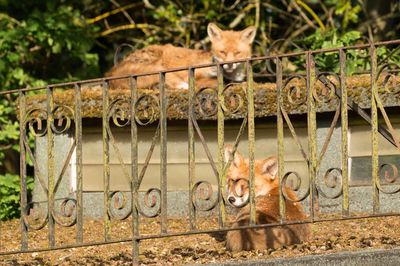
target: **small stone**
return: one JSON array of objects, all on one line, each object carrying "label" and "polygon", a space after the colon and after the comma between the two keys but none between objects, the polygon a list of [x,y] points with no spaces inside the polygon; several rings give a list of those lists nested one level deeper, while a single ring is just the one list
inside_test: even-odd
[{"label": "small stone", "polygon": [[162,249],[161,255],[164,256],[168,254],[168,249],[164,249],[163,251]]},{"label": "small stone", "polygon": [[333,242],[337,241],[337,237],[335,236],[333,236],[328,239],[332,242]]},{"label": "small stone", "polygon": [[240,253],[236,252],[233,252],[232,255],[233,258],[239,258],[240,257]]}]

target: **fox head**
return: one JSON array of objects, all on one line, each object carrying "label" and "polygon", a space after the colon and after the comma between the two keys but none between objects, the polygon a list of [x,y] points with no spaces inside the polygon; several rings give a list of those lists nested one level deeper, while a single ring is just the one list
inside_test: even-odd
[{"label": "fox head", "polygon": [[[225,162],[228,162],[232,155],[233,159],[227,171],[227,199],[229,203],[236,207],[242,207],[247,204],[249,197],[249,160],[244,158],[237,150],[233,155],[233,148],[230,146],[226,146],[225,151]],[[255,177],[254,181],[255,189],[255,197],[260,196],[267,195],[270,190],[279,186],[277,177],[278,167],[278,162],[276,156],[272,156],[265,159],[259,160],[255,160]]]},{"label": "fox head", "polygon": [[[220,62],[232,61],[241,59],[250,58],[252,54],[252,44],[256,35],[256,27],[251,26],[241,31],[222,31],[219,27],[212,23],[209,23],[207,29],[211,44],[211,50],[215,61]],[[243,81],[245,77],[245,65],[242,63],[230,63],[223,65],[224,76],[233,81]]]}]

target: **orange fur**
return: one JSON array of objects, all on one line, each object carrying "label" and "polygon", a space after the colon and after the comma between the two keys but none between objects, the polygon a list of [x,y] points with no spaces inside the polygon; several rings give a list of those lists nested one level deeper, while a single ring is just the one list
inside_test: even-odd
[{"label": "orange fur", "polygon": [[[227,233],[227,237],[226,246],[228,250],[236,251],[245,250],[261,250],[299,243],[309,239],[311,233],[309,224],[302,224],[300,225],[292,225],[262,228],[263,229],[244,229],[231,231]],[[256,224],[268,224],[280,222],[279,206],[279,184],[276,177],[278,164],[276,157],[273,156],[262,160],[255,160]],[[248,181],[249,179],[249,161],[236,152],[231,165],[228,170],[227,179],[228,201],[237,207],[247,204],[249,193]],[[304,221],[306,216],[300,203],[293,202],[286,200],[285,203],[286,214],[285,221]],[[233,227],[249,225],[250,217],[250,211],[249,204],[240,210],[235,219]],[[292,200],[298,199],[292,190],[285,188],[285,192]],[[232,154],[232,148],[228,146],[225,152],[226,162]]]},{"label": "orange fur", "polygon": [[[187,67],[193,65],[210,64],[214,58],[220,62],[251,57],[251,45],[255,36],[255,27],[249,27],[242,31],[223,31],[211,22],[208,26],[208,32],[211,42],[211,52],[180,47],[176,47],[170,44],[162,45],[152,45],[146,48],[134,51],[118,64],[109,71],[105,76],[119,76],[141,74],[150,72],[161,71],[173,68]],[[195,74],[196,83],[198,87],[217,87],[216,70],[214,67],[196,69]],[[176,89],[188,89],[188,71],[179,71],[166,74],[166,84],[169,88]],[[227,64],[223,66],[224,70],[224,75],[228,78],[235,81],[243,81],[245,76],[243,64]],[[147,88],[155,86],[159,81],[159,75],[140,76],[137,80],[137,88]],[[110,88],[120,88],[125,89],[130,87],[128,79],[119,79],[110,81]]]}]

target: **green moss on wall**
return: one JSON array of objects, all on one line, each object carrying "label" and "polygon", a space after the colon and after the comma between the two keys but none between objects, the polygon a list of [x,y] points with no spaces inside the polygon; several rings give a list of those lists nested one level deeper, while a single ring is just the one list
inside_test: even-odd
[{"label": "green moss on wall", "polygon": [[[301,114],[307,112],[306,89],[305,79],[292,79],[282,90],[282,95],[281,99],[283,107],[288,114]],[[275,116],[277,107],[277,96],[275,83],[254,83],[255,117]],[[247,115],[246,83],[229,85],[224,91],[225,99],[224,107],[226,119],[236,119]],[[217,89],[205,89],[197,90],[194,99],[194,112],[198,120],[216,120]],[[103,114],[102,97],[102,90],[100,86],[82,87],[81,98],[82,118],[101,118]],[[371,83],[369,75],[359,75],[346,78],[349,97],[363,108],[369,108],[371,99],[370,90]],[[317,112],[330,112],[335,110],[340,100],[330,89],[339,88],[339,81],[329,77],[330,82],[328,86],[324,86],[321,82],[316,82],[314,96],[317,100]],[[167,119],[188,119],[188,90],[166,90],[168,102],[167,107]],[[138,96],[140,100],[137,104],[137,116],[141,119],[148,119],[154,112],[156,120],[159,116],[159,108],[156,103],[159,96],[159,90],[138,90]],[[400,106],[400,77],[391,78],[387,83],[383,77],[377,81],[380,98],[385,106]],[[116,90],[109,90],[109,99],[110,105],[119,100],[122,113],[129,116],[129,103],[131,94],[130,90]],[[54,105],[65,105],[75,109],[75,91],[71,89],[54,89]],[[46,109],[47,94],[40,94],[27,97],[27,110],[34,108],[41,108]]]}]

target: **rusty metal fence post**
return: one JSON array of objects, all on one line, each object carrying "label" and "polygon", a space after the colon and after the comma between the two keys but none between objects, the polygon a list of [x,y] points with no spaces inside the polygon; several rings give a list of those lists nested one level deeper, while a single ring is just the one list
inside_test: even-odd
[{"label": "rusty metal fence post", "polygon": [[76,231],[77,237],[77,243],[79,244],[83,243],[83,184],[82,161],[82,123],[81,100],[81,87],[77,84],[75,84],[75,130],[76,152],[76,170],[77,188],[76,192],[77,210],[77,233]]},{"label": "rusty metal fence post", "polygon": [[55,223],[53,215],[54,211],[54,205],[55,199],[54,195],[55,191],[55,175],[54,170],[55,172],[54,145],[54,139],[53,132],[51,126],[53,122],[53,112],[54,106],[53,95],[53,91],[51,87],[47,87],[47,146],[47,158],[48,190],[48,231],[49,247],[52,248],[55,246]]},{"label": "rusty metal fence post", "polygon": [[378,173],[379,169],[378,144],[378,114],[376,102],[374,96],[377,92],[377,84],[376,86],[377,78],[376,80],[377,74],[377,63],[376,48],[372,43],[370,48],[371,66],[371,71],[370,75],[371,81],[371,122],[372,120],[371,129],[371,141],[372,145],[371,148],[372,152],[371,156],[372,162],[372,171],[371,175],[372,179],[373,203],[373,213],[376,214],[378,213],[380,208],[379,189],[378,190],[379,177]]},{"label": "rusty metal fence post", "polygon": [[348,98],[346,79],[346,55],[343,49],[339,49],[340,73],[340,84],[341,92],[340,96],[341,114],[341,166],[341,170],[343,182],[342,181],[343,199],[343,206],[342,214],[345,218],[349,216],[349,171],[348,166],[349,160],[348,137],[348,101],[347,96]]},{"label": "rusty metal fence post", "polygon": [[196,176],[195,171],[195,134],[193,125],[194,113],[194,107],[195,85],[195,71],[192,67],[188,71],[188,82],[189,86],[188,99],[188,158],[188,163],[189,171],[188,169],[189,181],[189,185],[188,189],[189,193],[189,202],[188,200],[189,216],[190,230],[196,230],[196,210],[193,201],[194,196],[193,194],[193,190]]},{"label": "rusty metal fence post", "polygon": [[139,229],[139,212],[138,208],[139,203],[138,199],[139,195],[138,191],[139,187],[138,164],[138,132],[137,125],[135,119],[136,113],[135,106],[137,99],[137,79],[133,77],[130,77],[131,100],[130,101],[130,114],[131,136],[131,199],[132,221],[132,255],[134,264],[139,264],[139,242],[138,238],[140,234]]},{"label": "rusty metal fence post", "polygon": [[161,234],[166,234],[168,229],[167,220],[167,113],[166,115],[167,109],[167,97],[165,89],[165,73],[160,73],[160,83],[159,87],[160,91],[160,174],[161,196]]},{"label": "rusty metal fence post", "polygon": [[226,223],[226,215],[225,204],[224,200],[225,192],[226,174],[224,172],[224,148],[225,144],[224,139],[224,120],[225,120],[223,104],[224,104],[224,97],[223,90],[224,92],[223,81],[223,72],[222,65],[218,63],[217,67],[218,93],[218,107],[217,120],[218,126],[217,124],[218,144],[218,181],[219,179],[218,188],[219,210],[219,224],[220,228],[224,228]]},{"label": "rusty metal fence post", "polygon": [[317,167],[316,127],[316,105],[313,97],[313,93],[315,89],[316,80],[316,76],[315,63],[313,55],[311,52],[307,52],[306,62],[307,74],[307,118],[308,134],[309,156],[308,166],[309,170],[309,180],[310,186],[309,190],[310,200],[310,212],[311,220],[314,221],[315,217],[315,211],[316,189],[315,185],[317,172],[318,172]]},{"label": "rusty metal fence post", "polygon": [[[284,123],[282,115],[282,88],[283,84],[282,65],[281,58],[277,57],[275,58],[276,66],[276,102],[277,108],[276,112],[277,118],[277,142],[278,150],[277,148],[278,158],[278,172],[279,186],[282,188],[284,184],[282,183],[285,169],[284,160],[284,128],[283,123]],[[280,188],[279,199],[279,203],[280,223],[285,223],[285,199],[281,189]]]},{"label": "rusty metal fence post", "polygon": [[249,181],[250,193],[249,197],[250,211],[250,225],[256,224],[255,186],[255,135],[254,107],[254,93],[253,74],[253,70],[250,61],[246,61],[247,86],[247,99],[248,107],[247,105],[248,121],[248,140],[249,162]]},{"label": "rusty metal fence post", "polygon": [[102,123],[103,152],[103,174],[104,194],[103,192],[104,198],[104,206],[103,204],[104,212],[103,216],[104,226],[104,241],[106,242],[110,240],[111,230],[111,223],[109,211],[110,201],[110,167],[109,163],[110,159],[109,148],[109,137],[107,131],[107,127],[109,122],[108,120],[109,98],[109,86],[108,81],[103,81],[102,86],[102,108],[103,112]]},{"label": "rusty metal fence post", "polygon": [[25,211],[27,207],[28,202],[27,195],[27,188],[26,181],[27,183],[26,158],[26,151],[24,139],[25,133],[26,101],[26,97],[25,92],[19,90],[19,107],[20,105],[19,114],[19,129],[20,133],[19,138],[20,138],[19,142],[20,152],[20,188],[21,194],[20,201],[21,219],[20,217],[21,240],[21,250],[23,251],[28,250],[28,228],[24,221],[24,217]]}]

